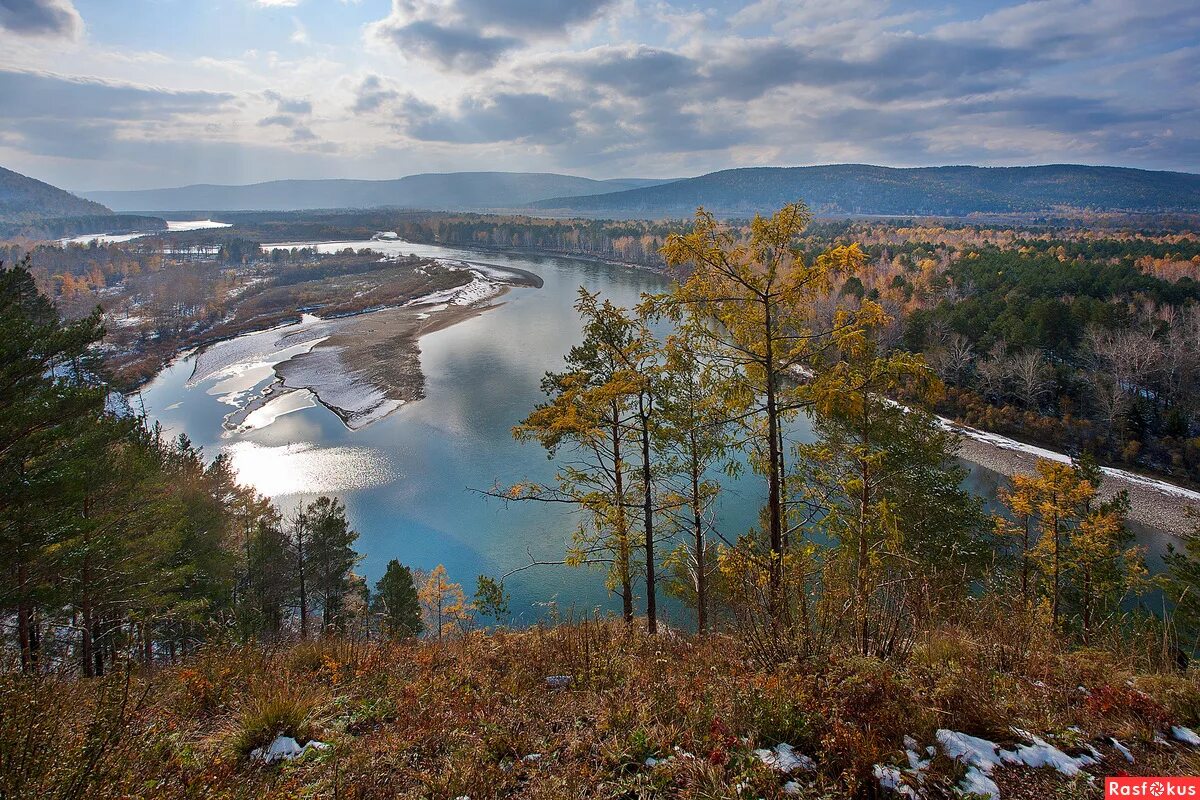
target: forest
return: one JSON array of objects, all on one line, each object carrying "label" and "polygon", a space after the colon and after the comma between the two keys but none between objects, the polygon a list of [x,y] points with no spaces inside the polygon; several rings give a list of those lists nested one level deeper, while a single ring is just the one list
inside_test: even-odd
[{"label": "forest", "polygon": [[[185,439],[170,441],[120,401],[103,364],[103,313],[64,317],[25,260],[0,271],[0,537],[6,668],[0,682],[0,792],[7,796],[246,796],[630,796],[731,797],[741,785],[764,797],[1094,796],[1093,774],[1191,774],[1199,765],[1200,684],[1191,664],[1200,644],[1200,531],[1178,542],[1154,576],[1126,524],[1128,497],[1100,498],[1103,474],[1090,450],[1069,465],[1046,461],[1002,490],[1003,513],[990,514],[964,487],[955,438],[930,411],[978,387],[979,360],[948,376],[933,339],[938,327],[1006,360],[1029,346],[1071,363],[1125,291],[1179,310],[1150,335],[1168,337],[1195,308],[1190,277],[1163,280],[1189,268],[1193,243],[1133,242],[1100,277],[1071,270],[1072,254],[1053,237],[990,250],[980,230],[925,231],[921,245],[887,227],[821,229],[801,203],[733,226],[704,213],[665,239],[661,255],[676,281],[629,309],[580,288],[577,305],[584,337],[543,380],[545,399],[512,429],[516,438],[544,448],[558,470],[553,482],[531,482],[516,474],[486,493],[505,503],[564,503],[577,521],[561,563],[593,570],[621,605],[619,614],[551,616],[530,630],[510,630],[502,576],[479,576],[473,598],[441,566],[423,574],[394,560],[373,588],[356,574],[355,533],[340,502],[327,496],[284,510],[238,485],[225,458],[208,459]],[[1018,272],[1029,297],[1079,295],[1078,337],[989,315],[994,327],[955,328],[940,299],[897,316],[905,293],[962,284],[1018,307],[1003,273]],[[764,503],[752,530],[726,531],[715,520],[727,476],[755,481]],[[1139,402],[1173,409],[1186,401],[1156,384],[1119,384]],[[660,602],[669,594],[692,611],[685,629],[664,625]],[[1048,416],[1059,396],[1046,393],[1021,410]],[[953,260],[942,243],[957,239],[978,255]],[[802,416],[812,420],[815,439],[793,434]],[[277,258],[305,263],[313,254],[297,251]]]}]

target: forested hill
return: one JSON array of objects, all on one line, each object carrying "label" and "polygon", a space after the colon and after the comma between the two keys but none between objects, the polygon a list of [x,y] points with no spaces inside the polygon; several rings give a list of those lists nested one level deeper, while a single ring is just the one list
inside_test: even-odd
[{"label": "forested hill", "polygon": [[749,214],[803,198],[816,213],[859,215],[932,215],[959,216],[975,213],[1007,213],[1048,211],[1066,208],[1105,211],[1153,212],[1157,211],[1200,212],[1200,175],[1123,168],[1062,165],[1023,167],[988,167],[956,166],[902,169],[865,165],[847,164],[810,167],[732,169],[650,187],[600,195],[562,197],[539,201],[534,207],[599,215],[640,216],[687,215],[701,205],[720,214]]},{"label": "forested hill", "polygon": [[418,208],[432,210],[461,210],[495,208],[516,208],[544,198],[569,195],[593,195],[642,187],[656,182],[644,179],[617,179],[604,181],[551,173],[461,172],[455,173],[413,175],[394,180],[284,180],[237,186],[227,185],[200,185],[141,191],[104,191],[87,193],[89,197],[120,211],[234,211],[396,207]]},{"label": "forested hill", "polygon": [[51,218],[107,216],[113,212],[99,203],[83,199],[51,185],[4,168],[0,166],[0,223],[24,223],[36,220]]}]

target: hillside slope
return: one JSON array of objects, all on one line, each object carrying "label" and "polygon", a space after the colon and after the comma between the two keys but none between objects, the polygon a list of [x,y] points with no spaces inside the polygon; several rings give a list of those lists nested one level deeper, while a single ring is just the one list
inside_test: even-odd
[{"label": "hillside slope", "polygon": [[110,210],[99,203],[84,199],[51,185],[10,170],[0,167],[0,223],[22,223],[51,218],[80,217],[92,217],[112,214]]},{"label": "hillside slope", "polygon": [[[963,796],[966,789],[1002,800],[1092,800],[1107,775],[1195,775],[1200,767],[1200,750],[1189,744],[1197,710],[1196,674],[1146,674],[1095,650],[1075,655],[1034,647],[1012,664],[999,656],[1022,639],[1019,632],[979,639],[943,631],[901,665],[849,655],[816,662],[800,658],[775,666],[760,664],[730,637],[648,636],[614,621],[585,624],[393,644],[329,640],[237,648],[211,646],[181,666],[126,672],[122,664],[107,678],[83,681],[58,678],[0,680],[0,752],[10,754],[0,775],[0,796],[9,797],[404,798],[631,798],[815,800],[903,797],[942,800]],[[265,748],[300,757],[288,764],[262,764]]]},{"label": "hillside slope", "polygon": [[959,216],[974,213],[1005,213],[1046,211],[1063,208],[1144,212],[1167,211],[1200,212],[1200,175],[1121,168],[1062,165],[993,168],[965,166],[900,169],[866,165],[847,164],[810,167],[732,169],[655,186],[601,195],[552,198],[534,203],[535,208],[601,215],[687,215],[700,205],[722,214],[750,214],[803,198],[817,213],[839,214]]},{"label": "hillside slope", "polygon": [[88,197],[120,211],[243,211],[272,210],[285,211],[334,208],[368,208],[389,206],[435,210],[457,210],[519,207],[544,198],[565,195],[590,195],[640,188],[656,182],[645,179],[619,179],[606,181],[548,173],[460,172],[419,174],[392,180],[284,180],[237,186],[204,184],[176,188],[136,191],[102,191],[86,193]]}]

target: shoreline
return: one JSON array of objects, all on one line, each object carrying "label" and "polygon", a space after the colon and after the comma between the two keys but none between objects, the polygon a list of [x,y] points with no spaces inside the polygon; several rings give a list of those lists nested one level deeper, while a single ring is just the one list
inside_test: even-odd
[{"label": "shoreline", "polygon": [[[1197,520],[1187,515],[1188,506],[1200,510],[1200,493],[1162,480],[1107,466],[1102,468],[1105,477],[1098,493],[1106,500],[1123,490],[1128,491],[1131,503],[1128,519],[1166,532],[1179,538],[1197,530]],[[1069,463],[1071,459],[1065,454],[1022,443],[1014,439],[968,427],[939,416],[941,423],[961,436],[958,457],[990,471],[1008,477],[1018,474],[1031,475],[1039,458]]]},{"label": "shoreline", "polygon": [[424,303],[376,310],[342,319],[346,322],[308,351],[274,365],[277,382],[271,401],[295,391],[308,390],[319,403],[337,416],[349,430],[359,430],[386,417],[406,404],[424,399],[426,377],[420,365],[420,339],[427,334],[446,329],[502,305],[498,301],[512,287],[498,284],[499,290],[482,304],[457,305]]}]

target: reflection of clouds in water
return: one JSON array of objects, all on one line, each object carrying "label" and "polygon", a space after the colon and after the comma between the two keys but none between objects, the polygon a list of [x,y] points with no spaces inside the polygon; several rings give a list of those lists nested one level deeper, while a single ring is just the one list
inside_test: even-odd
[{"label": "reflection of clouds in water", "polygon": [[391,464],[378,449],[363,447],[344,447],[322,448],[307,442],[274,447],[243,441],[224,447],[241,482],[247,483],[266,496],[273,497],[295,494],[337,493],[384,484],[394,479],[395,474]]}]

